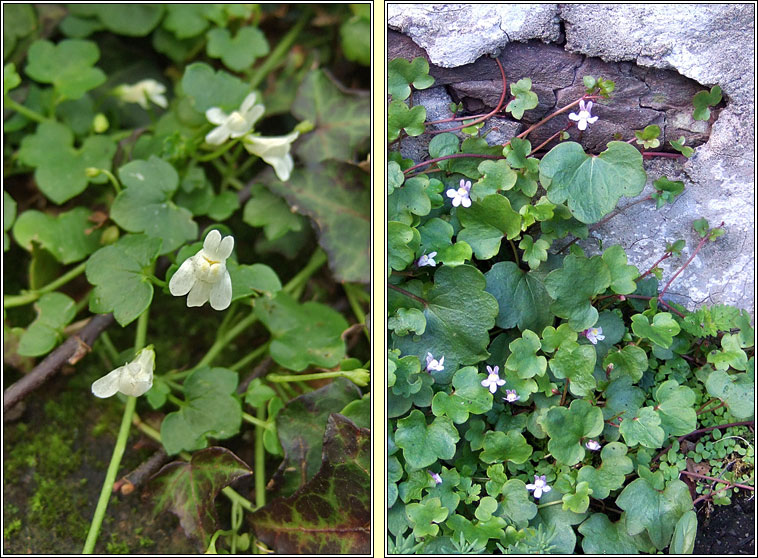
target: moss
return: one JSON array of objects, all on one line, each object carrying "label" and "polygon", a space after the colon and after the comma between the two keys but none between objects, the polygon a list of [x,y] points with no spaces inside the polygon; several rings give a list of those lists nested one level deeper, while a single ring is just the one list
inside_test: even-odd
[{"label": "moss", "polygon": [[4,529],[4,539],[10,539],[15,533],[20,531],[22,523],[20,519],[13,519]]},{"label": "moss", "polygon": [[116,533],[112,533],[110,537],[110,541],[106,543],[106,550],[108,554],[129,554],[130,552],[129,546],[127,542],[123,541],[119,541]]},{"label": "moss", "polygon": [[37,526],[51,531],[55,536],[63,538],[69,537],[79,539],[84,543],[89,526],[89,521],[84,519],[80,512],[87,509],[86,498],[72,490],[62,490],[61,484],[57,480],[45,478],[35,473],[36,490],[29,500],[27,517],[29,521]]}]

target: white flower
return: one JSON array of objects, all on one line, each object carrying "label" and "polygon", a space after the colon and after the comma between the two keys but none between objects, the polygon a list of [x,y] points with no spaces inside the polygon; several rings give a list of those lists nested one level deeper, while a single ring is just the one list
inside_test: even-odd
[{"label": "white flower", "polygon": [[545,475],[540,476],[534,475],[535,480],[534,484],[527,484],[526,487],[528,491],[532,491],[535,498],[539,499],[543,493],[551,492],[551,487],[546,484],[545,479]]},{"label": "white flower", "polygon": [[588,450],[595,451],[599,450],[601,448],[601,444],[598,442],[594,440],[590,439],[585,444],[585,446]]},{"label": "white flower", "polygon": [[205,140],[208,144],[217,145],[223,144],[229,137],[236,138],[243,136],[251,130],[255,122],[263,115],[265,108],[263,104],[255,104],[256,98],[256,93],[252,92],[244,100],[239,110],[235,111],[228,115],[216,106],[206,110],[206,118],[213,124],[218,126],[206,135]]},{"label": "white flower", "polygon": [[430,266],[435,267],[436,265],[434,258],[438,253],[435,251],[428,254],[422,255],[419,259],[417,263],[417,267]]},{"label": "white flower", "polygon": [[497,391],[498,387],[503,385],[507,382],[505,380],[499,378],[499,367],[495,366],[494,368],[487,366],[488,374],[488,378],[481,381],[481,385],[488,388],[493,395]]},{"label": "white flower", "polygon": [[602,333],[602,327],[594,328],[594,327],[583,331],[583,333],[592,344],[596,345],[598,341],[601,341],[605,339],[605,337]]},{"label": "white flower", "polygon": [[169,282],[169,290],[173,296],[182,296],[188,293],[187,307],[200,306],[210,300],[210,306],[216,310],[224,310],[230,305],[232,294],[231,278],[225,264],[226,259],[230,256],[234,245],[234,240],[233,236],[227,236],[222,239],[220,232],[214,229],[206,237],[202,248],[198,253],[184,261]]},{"label": "white flower", "polygon": [[471,186],[471,182],[461,179],[459,187],[457,190],[453,189],[448,189],[446,193],[447,197],[452,198],[452,205],[455,207],[462,206],[467,208],[471,206],[471,200],[469,196]]},{"label": "white flower", "polygon": [[273,167],[279,180],[284,181],[288,180],[292,171],[294,164],[290,151],[291,144],[296,140],[299,135],[299,131],[294,131],[289,134],[284,136],[266,137],[253,135],[251,134],[244,137],[242,141],[247,151],[259,157]]},{"label": "white flower", "polygon": [[506,397],[503,399],[509,403],[512,403],[519,400],[520,398],[515,390],[506,390]]},{"label": "white flower", "polygon": [[443,480],[440,475],[431,471],[427,471],[428,473],[432,478],[435,482],[435,484],[440,484],[444,481]]},{"label": "white flower", "polygon": [[431,372],[432,371],[443,371],[444,369],[443,362],[444,364],[444,356],[438,361],[434,358],[432,354],[428,352],[426,356],[426,370]]},{"label": "white flower", "polygon": [[105,376],[92,383],[91,390],[95,396],[101,398],[107,398],[119,392],[129,396],[140,396],[147,392],[152,386],[155,358],[155,354],[152,345],[141,350],[133,361],[113,370]]},{"label": "white flower", "polygon": [[578,115],[573,112],[569,114],[569,119],[578,122],[577,126],[579,130],[584,131],[587,127],[588,124],[594,124],[599,118],[591,115],[591,109],[593,105],[593,101],[588,101],[585,106],[584,100],[580,100],[579,105],[580,110]]},{"label": "white flower", "polygon": [[133,85],[121,85],[113,91],[123,102],[137,103],[144,109],[148,109],[148,100],[163,108],[167,108],[168,104],[164,94],[166,90],[165,86],[153,79],[145,79]]}]

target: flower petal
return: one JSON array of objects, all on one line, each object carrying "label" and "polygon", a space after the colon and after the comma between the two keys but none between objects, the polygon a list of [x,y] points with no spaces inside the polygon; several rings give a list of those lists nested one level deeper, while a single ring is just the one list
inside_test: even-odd
[{"label": "flower petal", "polygon": [[213,285],[210,290],[210,304],[212,308],[219,311],[228,308],[231,302],[232,294],[232,285],[230,275],[228,271],[225,271],[221,279],[214,284]]},{"label": "flower petal", "polygon": [[229,235],[222,239],[215,252],[216,261],[225,261],[231,254],[234,247],[234,240],[233,236]]},{"label": "flower petal", "polygon": [[204,239],[203,250],[207,255],[211,256],[216,254],[222,239],[221,233],[217,229],[212,229]]},{"label": "flower petal", "polygon": [[170,293],[174,296],[182,296],[188,293],[192,288],[196,281],[195,272],[194,257],[190,257],[183,262],[179,268],[174,274],[169,282],[169,287]]},{"label": "flower petal", "polygon": [[255,104],[257,96],[256,92],[252,92],[246,96],[246,97],[243,101],[240,108],[240,112],[246,112],[250,110]]},{"label": "flower petal", "polygon": [[580,119],[580,117],[575,113],[571,113],[568,115],[570,120],[575,121],[579,121]]},{"label": "flower petal", "polygon": [[207,282],[198,280],[195,283],[189,293],[187,300],[187,307],[196,307],[201,306],[209,300],[210,292],[212,284]]},{"label": "flower petal", "polygon": [[216,128],[207,134],[205,138],[206,143],[213,145],[221,145],[229,138],[230,132],[225,125],[221,125]]},{"label": "flower petal", "polygon": [[587,126],[587,122],[585,119],[581,119],[578,124],[577,126],[579,130],[583,131],[586,130]]},{"label": "flower petal", "polygon": [[121,375],[119,381],[119,391],[124,394],[130,396],[140,396],[147,392],[152,387],[153,377],[153,372],[152,367],[146,368],[142,366],[139,361],[135,361],[125,366],[125,370]]},{"label": "flower petal", "polygon": [[206,110],[205,114],[208,121],[215,125],[219,126],[224,124],[227,118],[226,113],[217,107],[213,107]]},{"label": "flower petal", "polygon": [[105,398],[110,397],[118,392],[122,373],[126,371],[126,366],[122,366],[116,369],[92,383],[91,390],[94,395],[99,398]]},{"label": "flower petal", "polygon": [[466,208],[470,207],[472,202],[471,201],[469,197],[462,197],[460,202],[462,206]]}]

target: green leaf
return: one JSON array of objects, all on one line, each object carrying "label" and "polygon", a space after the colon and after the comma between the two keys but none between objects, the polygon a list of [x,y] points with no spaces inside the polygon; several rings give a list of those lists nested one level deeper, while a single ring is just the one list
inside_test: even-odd
[{"label": "green leaf", "polygon": [[527,140],[515,137],[510,140],[510,144],[504,148],[503,153],[506,157],[508,162],[513,168],[520,169],[524,169],[528,167],[529,163],[528,157],[531,152],[531,143]]},{"label": "green leaf", "polygon": [[393,100],[403,101],[409,97],[411,93],[411,85],[418,90],[426,89],[434,84],[434,78],[429,75],[429,64],[423,57],[416,57],[410,62],[402,58],[397,58],[390,61],[387,68],[388,76],[388,93],[392,96]]},{"label": "green leaf", "polygon": [[621,196],[633,197],[641,193],[646,181],[646,174],[642,165],[642,155],[636,148],[624,142],[613,141],[608,144],[608,149],[597,156],[586,155],[580,144],[573,142],[564,142],[551,149],[542,159],[540,165],[540,181],[547,191],[549,200],[554,203],[561,203],[567,200],[572,215],[582,222],[589,224],[596,222],[615,208]]},{"label": "green leaf", "polygon": [[411,331],[418,335],[423,334],[426,327],[426,320],[423,314],[420,310],[413,308],[408,309],[404,308],[399,308],[394,316],[389,317],[388,322],[388,329],[394,331],[396,335],[400,336],[407,335]]},{"label": "green leaf", "polygon": [[660,127],[656,125],[649,125],[643,130],[639,130],[635,131],[636,143],[646,149],[653,149],[660,146],[660,140],[658,139],[661,133]]},{"label": "green leaf", "polygon": [[450,517],[445,525],[453,530],[454,533],[460,533],[465,541],[481,545],[485,545],[489,539],[498,539],[502,536],[506,523],[501,517],[492,517],[486,521],[479,520],[471,521],[459,514],[455,514]]},{"label": "green leaf", "polygon": [[602,448],[601,453],[602,465],[598,468],[588,465],[583,466],[579,471],[576,479],[577,483],[587,482],[592,490],[593,497],[602,500],[608,497],[611,491],[621,488],[625,481],[625,475],[631,473],[634,469],[633,461],[627,455],[628,448],[620,442],[610,442]]},{"label": "green leaf", "polygon": [[553,315],[548,308],[552,301],[544,285],[545,273],[521,270],[515,262],[498,262],[485,274],[486,280],[486,290],[496,298],[499,308],[496,324],[500,327],[506,329],[516,326],[521,331],[527,329],[540,331],[553,322]]},{"label": "green leaf", "polygon": [[611,276],[610,288],[617,294],[631,294],[636,290],[637,286],[635,281],[639,276],[639,270],[633,265],[627,265],[627,256],[623,249],[620,245],[614,245],[605,250],[602,257],[607,266]]},{"label": "green leaf", "polygon": [[644,314],[636,314],[632,316],[632,330],[637,336],[651,341],[662,348],[667,349],[671,346],[673,339],[680,331],[680,327],[677,321],[675,321],[670,313],[659,313],[654,316],[652,325]]},{"label": "green leaf", "polygon": [[680,136],[678,140],[671,140],[670,143],[672,147],[686,157],[689,158],[693,155],[694,149],[688,146],[684,145],[686,140],[684,136]]},{"label": "green leaf", "polygon": [[274,389],[269,386],[260,378],[254,378],[248,385],[247,389],[246,389],[244,401],[246,405],[257,408],[264,406],[268,401],[276,395]]},{"label": "green leaf", "polygon": [[81,97],[88,91],[103,84],[106,80],[106,76],[100,69],[92,67],[99,58],[100,54],[97,44],[90,41],[75,39],[66,39],[55,45],[51,42],[46,40],[36,40],[30,47],[27,55],[28,61],[25,71],[28,76],[39,82],[52,84],[58,95],[62,99],[77,99]]},{"label": "green leaf", "polygon": [[680,386],[676,380],[671,379],[660,384],[655,391],[655,399],[657,403],[655,408],[661,420],[661,426],[664,430],[666,437],[672,436],[680,436],[691,433],[697,426],[697,418],[694,406],[696,399],[695,391],[686,386]]},{"label": "green leaf", "polygon": [[4,251],[8,251],[10,247],[10,239],[7,233],[13,225],[16,218],[17,205],[15,201],[8,192],[4,191],[3,194],[3,221],[4,243]]},{"label": "green leaf", "polygon": [[458,234],[458,239],[465,242],[471,246],[478,259],[489,259],[498,254],[502,238],[513,239],[521,233],[521,216],[512,209],[509,201],[505,196],[494,194],[486,197],[468,208],[458,207],[456,214],[463,228]]},{"label": "green leaf", "polygon": [[165,4],[167,13],[162,23],[163,28],[170,30],[178,39],[184,39],[197,36],[207,29],[209,25],[209,20],[216,20],[220,15],[222,5],[204,4]]},{"label": "green leaf", "polygon": [[418,539],[427,536],[436,536],[440,530],[437,524],[443,522],[448,516],[449,510],[442,506],[439,498],[426,498],[420,503],[411,503],[406,506],[406,514],[413,530],[413,535]]},{"label": "green leaf", "polygon": [[240,264],[228,259],[226,264],[232,283],[232,301],[249,297],[253,295],[265,294],[271,296],[280,291],[282,287],[279,279],[275,272],[268,266],[264,264],[258,264],[246,265]]},{"label": "green leaf", "polygon": [[273,194],[264,186],[260,184],[254,184],[251,189],[251,197],[246,204],[243,211],[243,221],[254,227],[263,227],[266,238],[270,240],[274,240],[283,236],[290,231],[300,231],[303,227],[305,219],[297,213],[293,212],[285,201]]},{"label": "green leaf", "polygon": [[611,365],[613,366],[610,375],[611,380],[624,376],[629,377],[635,383],[639,381],[648,367],[648,362],[647,353],[642,349],[634,345],[628,345],[620,349],[611,349],[603,361],[603,368],[606,369]]},{"label": "green leaf", "polygon": [[98,17],[108,30],[123,35],[140,37],[145,36],[156,27],[163,16],[164,10],[164,5],[156,4],[102,4],[88,6]]},{"label": "green leaf", "polygon": [[401,350],[404,354],[417,355],[422,361],[428,351],[438,358],[444,355],[446,370],[455,370],[458,365],[476,364],[488,356],[486,349],[489,343],[489,331],[494,325],[497,312],[497,303],[493,297],[484,291],[485,279],[481,272],[472,266],[463,265],[458,267],[443,266],[435,272],[433,285],[426,296],[427,305],[419,308],[420,304],[411,300],[407,307],[416,307],[422,310],[426,319],[427,326],[424,334],[413,339],[409,336],[399,337],[393,336],[392,346]]},{"label": "green leaf", "polygon": [[329,418],[324,436],[321,468],[313,478],[290,497],[276,499],[250,516],[250,524],[257,537],[279,554],[370,554],[371,490],[371,439],[369,430],[357,428],[352,422],[334,413]]},{"label": "green leaf", "polygon": [[276,417],[277,432],[285,457],[274,478],[291,473],[297,480],[295,486],[300,486],[316,475],[322,463],[322,455],[324,435],[330,416],[341,411],[348,404],[361,398],[360,389],[347,379],[339,378],[326,386],[299,396],[289,401]]},{"label": "green leaf", "polygon": [[269,174],[268,187],[275,194],[282,197],[300,213],[308,216],[315,222],[319,237],[319,243],[329,255],[330,268],[338,281],[368,283],[370,274],[369,256],[370,252],[370,194],[369,175],[358,167],[335,161],[327,161],[321,165],[313,165],[307,168],[295,168],[288,182],[281,182]]},{"label": "green leaf", "polygon": [[290,111],[298,119],[311,121],[316,126],[312,131],[302,136],[295,147],[295,152],[308,163],[316,163],[331,159],[349,162],[355,161],[357,152],[367,148],[370,135],[370,105],[368,96],[349,95],[342,93],[322,70],[313,70],[304,77]]},{"label": "green leaf", "polygon": [[371,429],[371,407],[370,393],[366,393],[362,397],[349,403],[341,410],[339,414],[347,418],[360,428]]},{"label": "green leaf", "polygon": [[391,196],[395,189],[401,187],[405,181],[405,177],[399,164],[395,161],[389,161],[387,165],[388,181],[388,185],[387,196]]},{"label": "green leaf", "polygon": [[394,190],[392,194],[387,197],[387,213],[389,221],[397,221],[402,222],[408,225],[412,225],[414,220],[414,215],[421,216],[428,215],[432,207],[430,198],[426,191],[430,182],[428,177],[424,175],[408,179],[403,186]]},{"label": "green leaf", "polygon": [[293,371],[301,371],[311,365],[327,368],[335,367],[345,357],[345,345],[341,335],[349,326],[342,315],[323,304],[315,302],[300,304],[285,292],[279,291],[274,298],[263,297],[256,307],[260,319],[269,330],[273,338],[270,349],[271,357],[280,365]]},{"label": "green leaf", "polygon": [[499,431],[487,431],[484,436],[483,443],[483,450],[478,457],[485,463],[492,463],[510,461],[514,463],[519,464],[526,462],[532,454],[533,450],[521,433],[514,430],[510,430],[505,432]]},{"label": "green leaf", "polygon": [[356,15],[345,21],[340,27],[341,45],[347,59],[358,63],[364,66],[370,66],[371,60],[371,34],[370,17],[361,17]]},{"label": "green leaf", "polygon": [[501,488],[500,493],[503,497],[498,510],[497,515],[521,529],[525,528],[530,520],[536,516],[537,512],[537,506],[530,498],[524,482],[518,479],[511,479],[506,481]]},{"label": "green leaf", "polygon": [[522,337],[517,339],[510,343],[509,348],[511,353],[506,362],[505,367],[510,370],[515,371],[519,378],[525,379],[544,375],[547,365],[546,357],[536,355],[537,351],[542,347],[538,336],[530,330],[527,329],[522,332]]},{"label": "green leaf", "polygon": [[37,315],[35,319],[21,336],[17,350],[18,354],[25,356],[40,356],[46,354],[54,348],[63,337],[63,329],[75,317],[75,301],[61,293],[54,292],[44,294],[34,305]]},{"label": "green leaf", "polygon": [[226,67],[237,72],[243,72],[251,68],[255,60],[269,53],[269,46],[264,34],[256,27],[247,26],[238,29],[233,39],[229,30],[224,28],[214,28],[207,32],[207,54],[213,58],[220,58]]},{"label": "green leaf", "polygon": [[435,416],[447,416],[456,424],[465,423],[469,418],[469,414],[475,415],[485,413],[492,408],[493,395],[481,385],[481,381],[486,377],[482,374],[478,374],[476,367],[464,367],[455,372],[452,380],[453,390],[450,394],[443,391],[437,392],[432,402],[432,411]]},{"label": "green leaf", "polygon": [[584,481],[579,481],[576,486],[574,493],[564,494],[562,498],[564,510],[569,510],[576,513],[582,513],[586,512],[589,506],[589,497],[593,492],[588,483]]},{"label": "green leaf", "polygon": [[569,319],[569,326],[576,331],[581,331],[594,326],[598,318],[598,313],[591,303],[592,297],[603,292],[611,285],[611,275],[607,265],[600,256],[587,257],[571,254],[563,260],[563,267],[549,273],[544,282],[547,291],[554,301],[550,306],[550,311],[560,317]]},{"label": "green leaf", "polygon": [[95,288],[90,299],[90,311],[97,313],[113,312],[116,320],[122,327],[132,322],[150,305],[153,295],[153,287],[150,281],[152,264],[159,255],[162,240],[142,235],[126,235],[113,244],[100,249],[89,258],[86,265],[86,278]]},{"label": "green leaf", "polygon": [[440,459],[452,459],[455,453],[456,445],[460,437],[450,417],[436,417],[431,424],[427,424],[425,417],[422,412],[414,408],[408,416],[397,421],[397,429],[395,433],[395,444],[403,450],[403,456],[407,465],[413,469],[420,469],[428,466]]},{"label": "green leaf", "polygon": [[607,554],[630,555],[637,554],[638,550],[633,537],[627,533],[624,519],[612,523],[604,513],[594,513],[577,528],[582,537],[582,549],[585,554]]},{"label": "green leaf", "polygon": [[433,391],[431,387],[435,382],[429,373],[420,369],[419,359],[414,356],[398,358],[398,351],[389,351],[388,370],[390,380],[388,384],[388,394],[387,413],[390,418],[404,415],[413,405],[417,407],[429,407],[432,402]]},{"label": "green leaf", "polygon": [[547,261],[548,256],[547,251],[550,247],[550,243],[540,237],[535,243],[531,236],[524,234],[518,248],[523,250],[523,260],[527,262],[531,270],[538,268],[541,262]]},{"label": "green leaf", "polygon": [[22,39],[31,35],[32,31],[37,27],[37,19],[35,11],[31,4],[21,4],[9,3],[3,6],[3,49],[6,58],[12,53],[18,39]]},{"label": "green leaf", "polygon": [[417,229],[410,227],[404,223],[393,221],[389,221],[387,226],[388,244],[388,264],[390,269],[401,271],[405,269],[413,263],[418,246],[420,241]]},{"label": "green leaf", "polygon": [[650,195],[652,198],[656,200],[656,209],[658,209],[667,203],[673,203],[676,198],[681,194],[684,189],[684,183],[681,181],[669,181],[665,175],[653,182],[656,192]]},{"label": "green leaf", "polygon": [[569,327],[567,323],[562,323],[556,328],[548,326],[543,329],[542,336],[542,351],[550,354],[565,343],[569,346],[573,347],[573,343],[577,342],[578,334]]},{"label": "green leaf", "polygon": [[186,67],[181,83],[183,93],[189,97],[195,110],[202,113],[213,107],[218,107],[225,111],[231,111],[238,110],[242,102],[250,92],[250,87],[238,78],[222,70],[214,71],[207,63],[197,62]]},{"label": "green leaf", "polygon": [[33,242],[40,245],[54,256],[56,260],[64,264],[68,264],[82,260],[99,248],[100,244],[101,230],[94,230],[94,224],[88,219],[91,215],[90,211],[83,207],[77,207],[70,211],[61,213],[55,217],[35,210],[27,210],[19,216],[13,227],[13,235],[20,246],[26,250],[31,252],[33,248]]},{"label": "green leaf", "polygon": [[694,120],[703,121],[708,121],[711,117],[709,107],[717,105],[722,100],[722,93],[721,89],[718,85],[714,85],[709,91],[701,91],[695,94],[692,101],[695,108],[692,115]]},{"label": "green leaf", "polygon": [[109,170],[111,166],[111,161],[116,151],[116,144],[107,136],[95,136],[87,138],[79,149],[73,148],[74,136],[70,129],[64,125],[53,121],[45,121],[39,125],[33,135],[27,135],[21,142],[18,157],[23,163],[36,168],[34,178],[40,190],[53,202],[60,205],[84,191],[89,182],[100,183],[107,181],[107,177],[101,174],[94,178],[87,176],[86,169],[91,167]]},{"label": "green leaf", "polygon": [[416,105],[411,109],[402,101],[396,100],[389,103],[387,126],[388,124],[388,141],[395,141],[399,136],[401,131],[404,130],[408,136],[413,137],[423,134],[425,130],[426,110],[422,105]]},{"label": "green leaf", "polygon": [[670,554],[676,554],[687,555],[693,553],[697,532],[697,524],[698,526],[697,514],[692,510],[688,510],[680,517],[675,526],[671,544],[669,550]]},{"label": "green leaf", "polygon": [[215,498],[221,490],[237,480],[253,474],[251,468],[225,447],[214,447],[193,453],[190,462],[175,461],[164,466],[150,481],[147,495],[152,497],[155,502],[155,514],[170,511],[178,516],[181,525],[185,533],[201,542],[204,548],[208,544],[210,537],[218,528]]},{"label": "green leaf", "polygon": [[632,447],[638,444],[650,448],[661,448],[665,439],[665,432],[660,426],[661,421],[660,417],[652,407],[644,407],[636,412],[634,416],[628,415],[624,415],[620,425],[619,431],[628,446]]},{"label": "green leaf", "polygon": [[707,357],[707,361],[713,364],[717,370],[726,370],[730,368],[743,371],[747,369],[747,362],[748,364],[747,354],[742,350],[739,335],[735,334],[724,334],[721,340],[722,347],[721,351],[711,351]]},{"label": "green leaf", "polygon": [[21,79],[16,70],[15,63],[4,64],[3,83],[4,95],[21,84]]},{"label": "green leaf", "polygon": [[754,382],[752,373],[746,373],[730,374],[722,370],[715,370],[710,373],[705,382],[705,386],[709,394],[720,399],[725,402],[731,414],[738,419],[744,420],[753,416],[755,408],[754,397]]},{"label": "green leaf", "polygon": [[501,190],[506,191],[511,189],[516,184],[517,178],[517,174],[509,165],[507,160],[484,160],[478,165],[478,169],[481,174],[481,178],[473,184],[470,193],[472,201],[477,201],[485,199],[489,195],[495,194]]},{"label": "green leaf", "polygon": [[168,414],[161,423],[161,438],[164,448],[169,455],[174,455],[183,450],[192,451],[206,447],[208,443],[208,438],[225,439],[235,436],[239,431],[242,420],[242,411],[240,401],[235,395],[238,379],[237,372],[223,368],[202,367],[189,374],[183,385],[185,401],[181,405],[179,410]]},{"label": "green leaf", "polygon": [[506,107],[506,112],[511,112],[514,118],[518,120],[522,118],[524,111],[535,108],[538,104],[538,97],[531,89],[532,83],[530,78],[522,78],[517,82],[510,85],[511,93],[515,98],[508,103]]},{"label": "green leaf", "polygon": [[[631,378],[627,376],[623,376],[611,381],[605,389],[606,404],[603,409],[603,415],[605,420],[609,420],[619,415],[623,419],[634,417],[638,410],[644,402],[646,395],[640,388],[633,386],[633,382]],[[604,433],[604,437],[610,441],[618,440],[620,436],[618,428],[610,425],[606,425]]]},{"label": "green leaf", "polygon": [[622,492],[616,500],[616,504],[622,509],[626,511],[626,530],[631,535],[636,535],[646,530],[656,548],[662,549],[669,545],[674,528],[681,516],[692,509],[692,499],[686,484],[678,479],[669,482],[664,491],[659,491],[652,487],[646,479],[638,478],[628,485]]},{"label": "green leaf", "polygon": [[176,206],[170,199],[178,186],[178,176],[172,165],[154,155],[148,160],[135,160],[121,167],[118,171],[118,175],[125,187],[117,196],[111,209],[111,217],[119,226],[132,233],[144,232],[148,236],[162,240],[162,254],[173,251],[187,241],[196,238],[198,233],[197,225],[192,219],[192,215],[188,210]]},{"label": "green leaf", "polygon": [[559,462],[571,466],[582,460],[585,454],[585,449],[581,442],[584,438],[596,438],[603,430],[603,417],[601,409],[592,405],[586,400],[578,399],[573,401],[568,408],[557,406],[550,409],[541,424],[550,438],[548,445],[548,450]]}]

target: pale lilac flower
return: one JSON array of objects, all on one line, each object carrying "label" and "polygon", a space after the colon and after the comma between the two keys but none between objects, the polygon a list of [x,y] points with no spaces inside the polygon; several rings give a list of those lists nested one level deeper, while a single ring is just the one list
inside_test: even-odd
[{"label": "pale lilac flower", "polygon": [[540,476],[534,475],[535,480],[534,484],[527,484],[526,487],[528,491],[533,491],[534,498],[538,499],[543,495],[541,494],[551,491],[551,487],[547,485],[545,479],[545,475]]},{"label": "pale lilac flower", "polygon": [[499,377],[499,367],[495,366],[494,368],[487,366],[488,374],[488,378],[481,381],[481,385],[488,388],[493,395],[497,390],[499,386],[505,385],[506,381]]},{"label": "pale lilac flower", "polygon": [[428,352],[426,356],[426,370],[430,372],[433,371],[444,371],[444,356],[441,357],[439,361],[435,359],[432,354]]},{"label": "pale lilac flower", "polygon": [[586,130],[588,124],[594,124],[599,118],[591,115],[591,109],[593,105],[593,101],[588,101],[585,106],[585,102],[582,99],[579,103],[580,110],[578,115],[573,112],[569,114],[569,119],[578,122],[577,126],[579,130],[583,131]]},{"label": "pale lilac flower", "polygon": [[605,336],[602,334],[603,332],[601,327],[596,328],[592,327],[582,332],[593,345],[596,345],[598,341],[601,341],[605,339]]},{"label": "pale lilac flower", "polygon": [[435,267],[436,265],[434,258],[438,252],[434,251],[427,254],[422,255],[417,262],[417,267],[430,266]]},{"label": "pale lilac flower", "polygon": [[512,403],[519,400],[520,398],[517,394],[515,390],[506,390],[506,397],[503,399],[509,403]]},{"label": "pale lilac flower", "polygon": [[588,450],[592,451],[596,451],[600,449],[602,445],[598,442],[594,440],[590,439],[585,444],[585,446]]},{"label": "pale lilac flower", "polygon": [[428,470],[428,474],[432,477],[436,484],[440,484],[444,481],[443,480],[439,474],[433,472]]},{"label": "pale lilac flower", "polygon": [[460,182],[460,186],[457,190],[452,188],[447,190],[446,195],[452,199],[452,205],[455,207],[462,206],[467,208],[471,206],[471,200],[469,196],[472,182],[461,179]]}]

